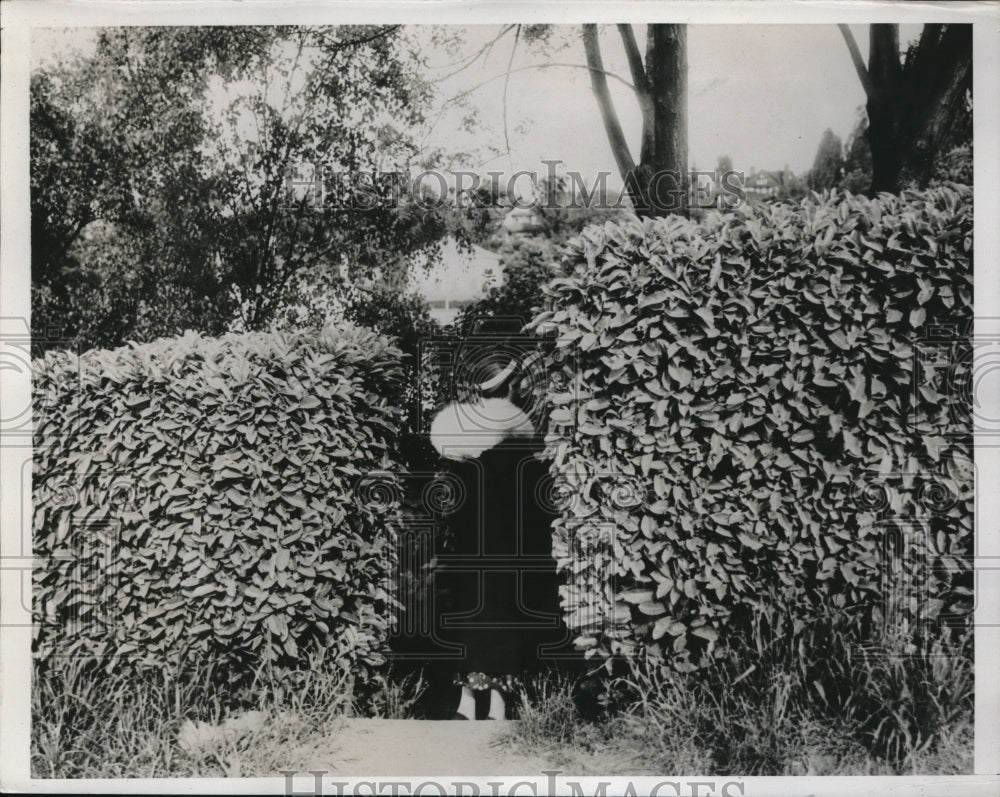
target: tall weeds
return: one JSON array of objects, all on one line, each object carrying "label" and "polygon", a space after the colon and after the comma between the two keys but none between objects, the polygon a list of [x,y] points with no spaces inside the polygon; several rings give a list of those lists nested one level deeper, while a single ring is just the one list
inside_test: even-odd
[{"label": "tall weeds", "polygon": [[[972,726],[974,687],[972,631],[938,632],[931,642],[898,629],[865,644],[847,618],[834,618],[790,638],[757,623],[727,657],[704,670],[679,674],[652,657],[625,662],[615,678],[575,677],[563,673],[536,677],[519,708],[519,722],[507,725],[507,743],[544,755],[567,772],[696,775],[960,774],[972,772]],[[177,672],[147,672],[143,678],[103,672],[76,658],[35,666],[32,700],[31,757],[33,775],[40,778],[204,776],[252,776],[320,764],[345,714],[407,718],[426,685],[419,672],[358,694],[350,675],[321,663],[290,680],[261,669],[247,688],[228,689],[208,665]]]},{"label": "tall weeds", "polygon": [[[250,687],[234,691],[219,682],[210,666],[189,667],[182,672],[146,672],[141,676],[104,672],[85,660],[68,658],[43,666],[36,663],[32,695],[31,758],[33,777],[47,778],[207,776],[249,776],[273,774],[297,763],[308,765],[328,747],[343,715],[357,712],[351,677],[340,670],[320,667],[292,678],[279,678],[265,669],[258,672]],[[365,695],[365,702],[387,701],[377,695]],[[402,698],[390,694],[388,701],[398,708]]]},{"label": "tall weeds", "polygon": [[[838,774],[969,773],[972,769],[973,662],[971,632],[943,633],[921,646],[917,636],[893,630],[875,643],[863,642],[847,617],[837,617],[791,638],[756,624],[732,655],[699,672],[675,673],[662,660],[650,657],[626,662],[624,673],[603,683],[608,712],[600,722],[587,722],[576,709],[580,687],[557,681],[535,689],[509,739],[513,745],[546,750],[557,759],[571,748],[587,747],[621,774],[637,770],[676,774],[813,775]],[[641,768],[637,757],[627,758],[628,751],[641,751]]]}]

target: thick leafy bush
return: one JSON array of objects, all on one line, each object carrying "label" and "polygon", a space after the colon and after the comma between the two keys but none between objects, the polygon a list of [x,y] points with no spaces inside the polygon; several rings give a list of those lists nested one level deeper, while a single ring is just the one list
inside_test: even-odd
[{"label": "thick leafy bush", "polygon": [[553,378],[547,447],[562,515],[556,530],[557,557],[568,573],[568,619],[595,652],[629,651],[639,644],[664,653],[683,670],[724,654],[728,644],[747,628],[796,631],[820,617],[852,611],[873,642],[887,625],[920,636],[919,623],[963,622],[970,601],[973,500],[969,405],[972,303],[971,190],[942,188],[871,200],[844,194],[813,196],[799,204],[761,204],[728,215],[712,214],[699,223],[677,218],[591,228],[569,245],[560,276],[547,285],[547,309],[533,322],[536,330],[554,335],[547,353]]},{"label": "thick leafy bush", "polygon": [[234,683],[264,667],[285,674],[321,661],[354,672],[360,689],[381,664],[390,622],[399,490],[392,462],[399,411],[385,396],[398,395],[399,351],[372,332],[344,325],[321,332],[232,334],[216,339],[189,335],[111,350],[91,350],[78,359],[65,352],[51,352],[35,363],[34,550],[40,564],[35,574],[36,656],[45,661],[55,656],[92,657],[110,666],[157,667],[211,666]]}]

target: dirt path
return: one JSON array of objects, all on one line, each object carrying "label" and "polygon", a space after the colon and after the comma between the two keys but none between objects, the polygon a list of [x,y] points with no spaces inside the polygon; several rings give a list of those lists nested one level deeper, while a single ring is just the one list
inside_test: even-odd
[{"label": "dirt path", "polygon": [[349,776],[382,776],[386,775],[437,776],[469,775],[474,776],[509,774],[540,775],[543,770],[554,769],[543,757],[519,756],[501,749],[494,743],[504,724],[490,721],[450,721],[363,719],[345,719],[343,726],[330,741],[330,754],[314,762],[316,766],[332,773]]}]

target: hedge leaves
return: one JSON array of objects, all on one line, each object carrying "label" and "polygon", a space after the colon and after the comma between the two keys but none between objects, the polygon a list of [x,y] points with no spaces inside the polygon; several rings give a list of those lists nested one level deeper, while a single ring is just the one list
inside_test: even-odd
[{"label": "hedge leaves", "polygon": [[392,609],[399,484],[392,470],[399,410],[386,399],[398,388],[400,353],[379,335],[347,326],[318,333],[229,335],[216,339],[193,335],[75,356],[52,351],[35,364],[34,551],[39,563],[35,573],[36,657],[93,656],[109,666],[170,667],[195,661],[212,662],[233,681],[250,675],[262,665],[289,672],[325,658],[365,679],[381,665]]},{"label": "hedge leaves", "polygon": [[791,630],[826,612],[856,610],[876,629],[888,623],[938,623],[968,611],[972,541],[972,475],[969,403],[972,304],[971,191],[940,188],[896,197],[815,196],[799,205],[763,204],[696,222],[676,218],[592,227],[568,246],[561,275],[546,287],[547,306],[532,326],[548,335],[553,407],[547,442],[558,490],[569,497],[556,530],[557,557],[568,574],[568,615],[586,644],[605,653],[633,649],[637,643],[668,653],[676,666],[687,670],[720,654],[749,615]]}]

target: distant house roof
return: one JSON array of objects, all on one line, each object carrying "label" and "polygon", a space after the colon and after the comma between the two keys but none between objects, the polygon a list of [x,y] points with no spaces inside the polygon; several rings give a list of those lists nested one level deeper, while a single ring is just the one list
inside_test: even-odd
[{"label": "distant house roof", "polygon": [[785,188],[794,177],[793,172],[786,167],[780,169],[753,171],[744,175],[744,187],[751,190],[778,189]]},{"label": "distant house roof", "polygon": [[514,206],[506,215],[502,223],[503,228],[512,233],[528,233],[542,231],[545,227],[545,222],[535,207]]},{"label": "distant house roof", "polygon": [[763,171],[758,171],[751,175],[745,177],[744,186],[755,188],[766,188],[773,187],[777,188],[782,186],[781,172]]},{"label": "distant house roof", "polygon": [[425,298],[430,306],[432,318],[440,324],[450,324],[454,322],[459,310],[484,296],[489,286],[503,284],[503,275],[499,255],[474,244],[470,249],[460,248],[455,240],[450,237],[443,242],[440,261],[426,268],[420,263],[415,264],[410,274],[409,288]]}]

